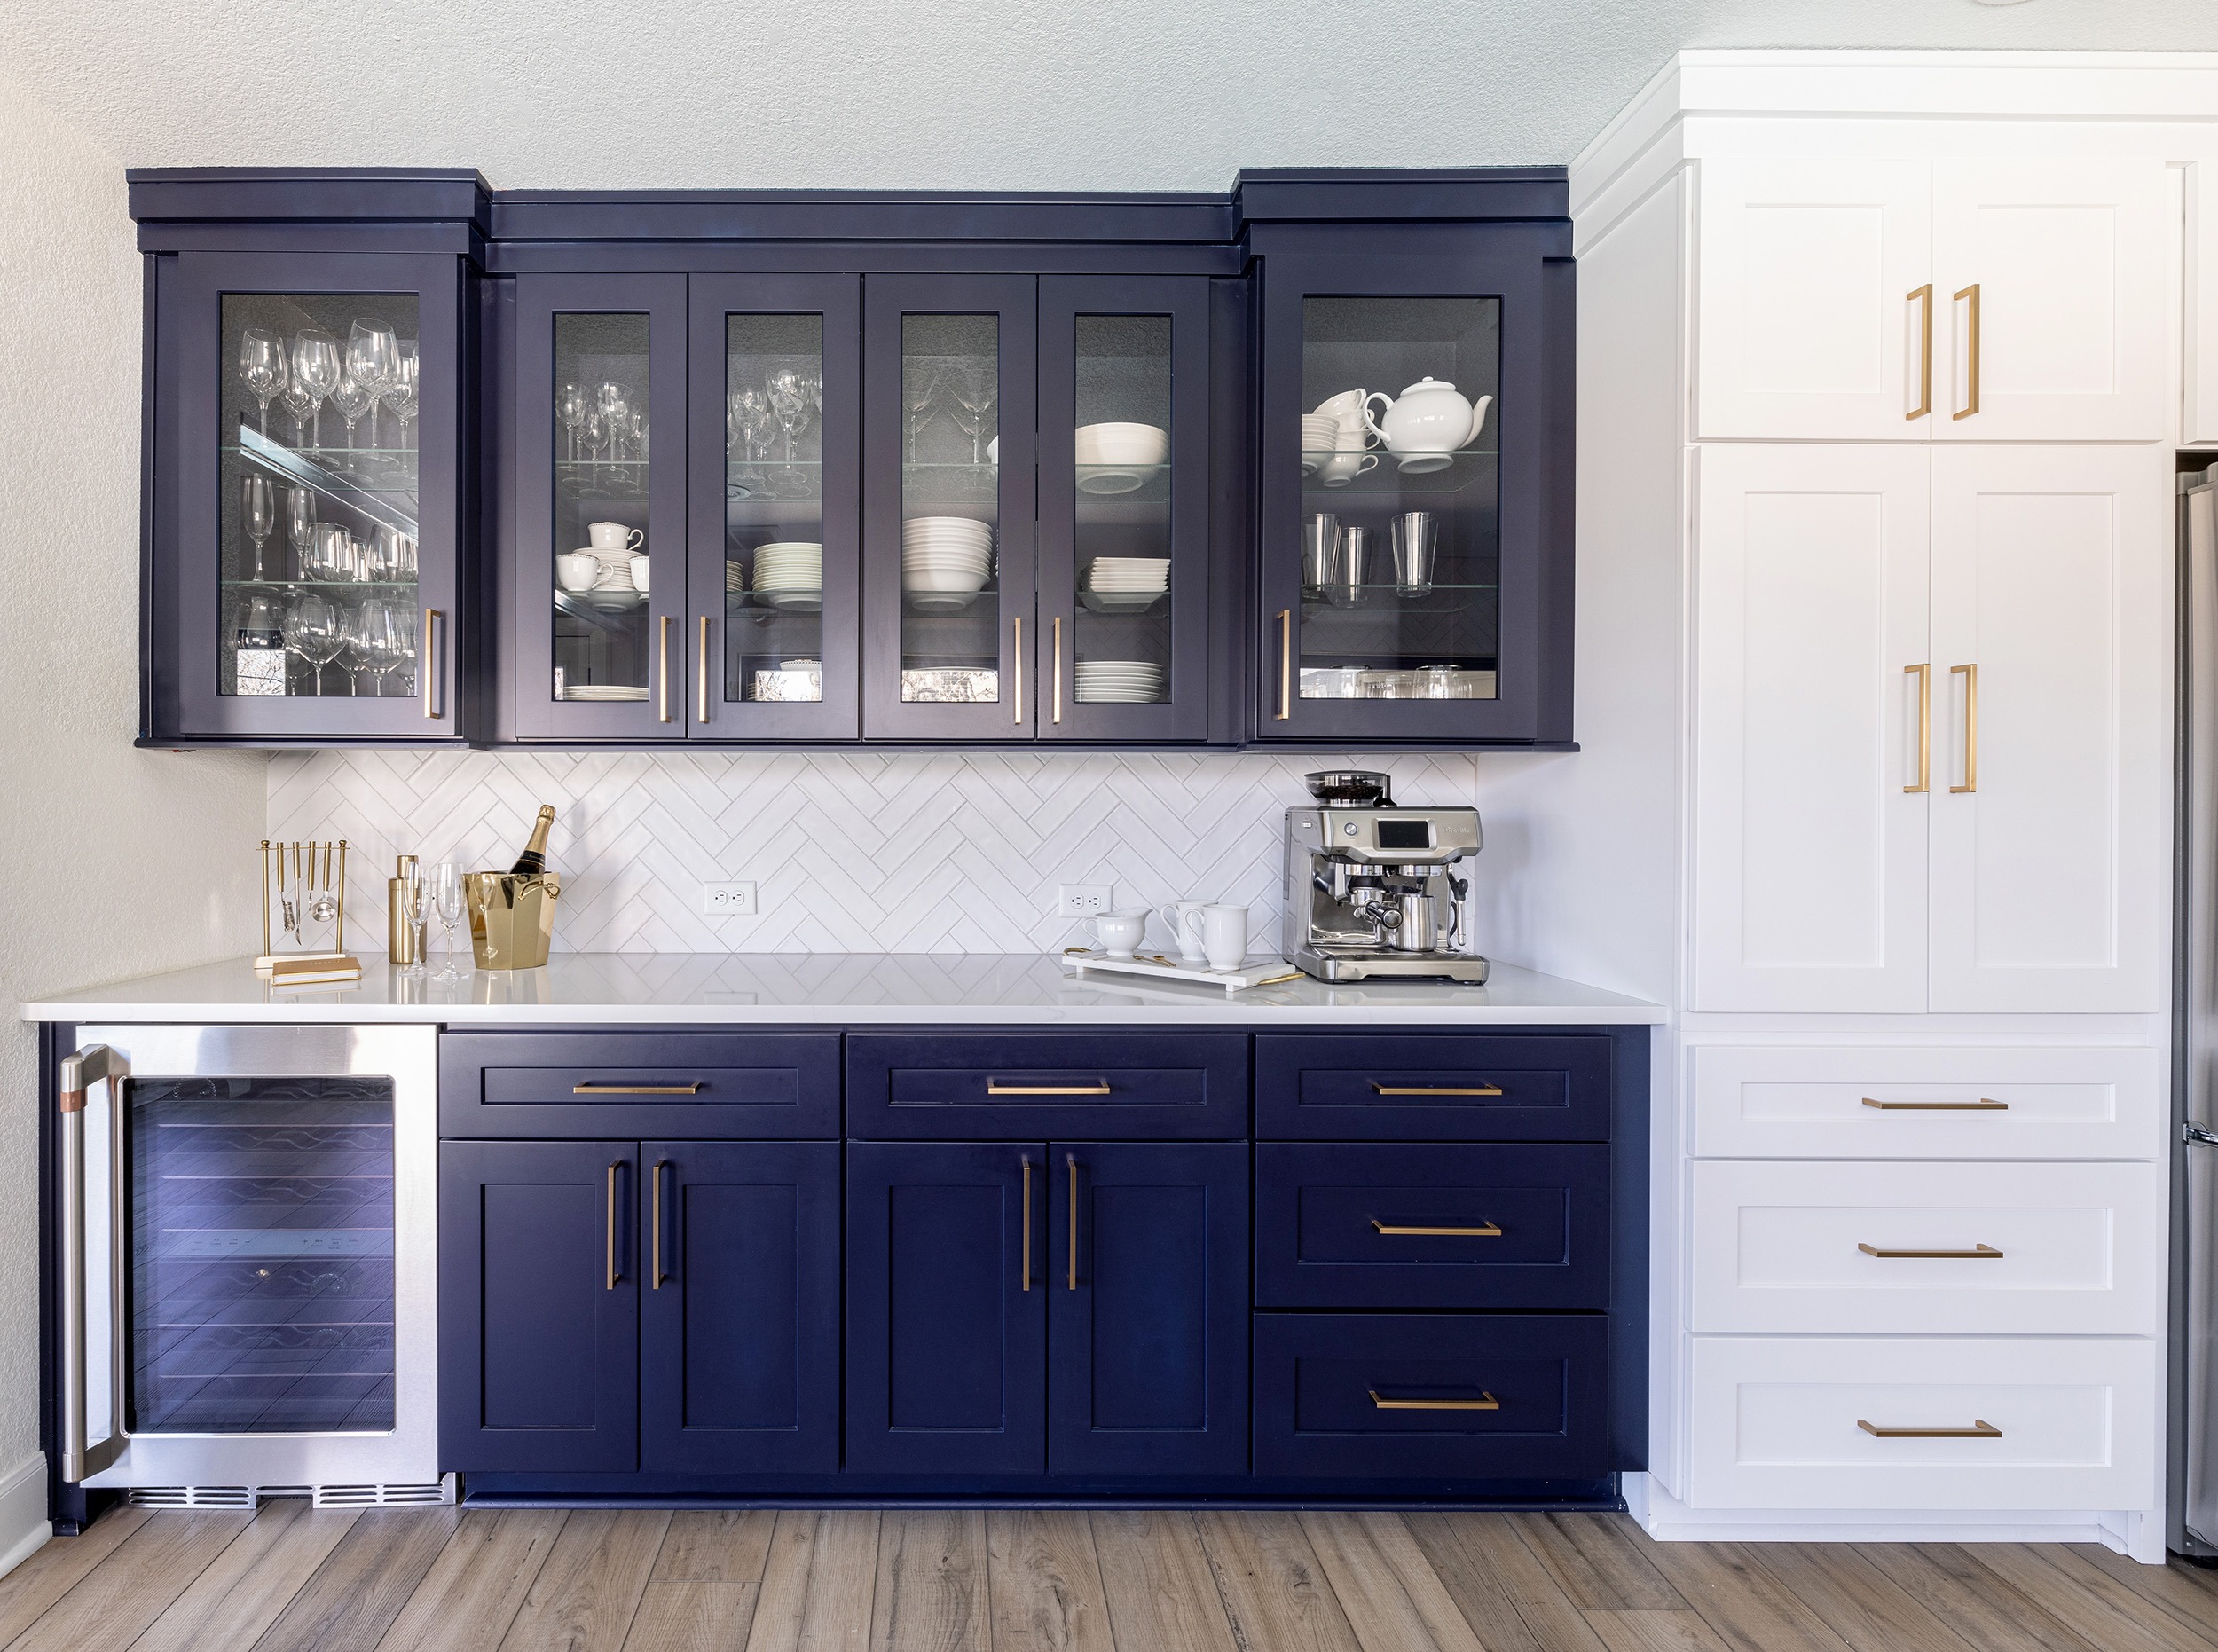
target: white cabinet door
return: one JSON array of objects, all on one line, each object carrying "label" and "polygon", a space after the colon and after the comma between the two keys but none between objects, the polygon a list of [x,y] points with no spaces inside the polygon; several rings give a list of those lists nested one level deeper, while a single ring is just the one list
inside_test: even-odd
[{"label": "white cabinet door", "polygon": [[2182,437],[2190,444],[2218,445],[2218,157],[2197,161],[2187,169],[2185,240],[2186,273],[2184,326],[2185,360]]},{"label": "white cabinet door", "polygon": [[1929,279],[1931,165],[1922,161],[1706,160],[1699,163],[1695,426],[1701,438],[1924,440],[1933,419],[1905,417],[1915,405],[1919,306],[1907,296]]},{"label": "white cabinet door", "polygon": [[1925,1008],[1925,796],[1918,792],[1918,680],[1905,668],[1926,664],[1929,448],[1923,446],[1716,445],[1700,449],[1697,511],[1692,1009],[1726,1011],[1916,1011]]},{"label": "white cabinet door", "polygon": [[2159,447],[1965,447],[1933,448],[1934,779],[1931,803],[1931,1009],[1936,1011],[2155,1012],[2163,1010],[2169,933],[2173,540],[2169,452]]},{"label": "white cabinet door", "polygon": [[1940,407],[1928,423],[1934,438],[1946,440],[2152,441],[2166,439],[2167,198],[2164,163],[2157,160],[2065,161],[1936,162],[1933,181],[1933,280],[1943,308],[1935,344],[1948,370],[1936,374]]}]

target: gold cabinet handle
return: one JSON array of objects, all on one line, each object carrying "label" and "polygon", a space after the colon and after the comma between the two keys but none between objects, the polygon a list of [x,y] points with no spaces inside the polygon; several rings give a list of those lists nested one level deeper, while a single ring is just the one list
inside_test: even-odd
[{"label": "gold cabinet handle", "polygon": [[1906,675],[1915,674],[1917,679],[1918,709],[1918,769],[1916,783],[1904,786],[1905,793],[1923,793],[1930,791],[1931,766],[1931,664],[1927,663],[1903,667]]},{"label": "gold cabinet handle", "polygon": [[1023,618],[1019,615],[1012,618],[1011,676],[1013,696],[1013,725],[1021,727],[1025,720],[1023,706]]},{"label": "gold cabinet handle", "polygon": [[1950,676],[1962,674],[1965,678],[1964,743],[1965,759],[1964,784],[1949,786],[1950,793],[1976,793],[1978,730],[1977,696],[1978,665],[1971,664],[1950,667]]},{"label": "gold cabinet handle", "polygon": [[1032,1165],[1027,1154],[1021,1159],[1022,1192],[1021,1207],[1022,1223],[1020,1275],[1022,1291],[1028,1293],[1032,1287],[1030,1275],[1031,1232],[1030,1209],[1032,1192]]},{"label": "gold cabinet handle", "polygon": [[683,1084],[662,1085],[641,1085],[586,1082],[573,1085],[572,1094],[580,1095],[696,1095],[703,1087],[698,1082]]},{"label": "gold cabinet handle", "polygon": [[606,1231],[605,1239],[606,1289],[614,1291],[621,1277],[617,1263],[617,1184],[622,1160],[610,1162],[606,1174],[605,1210]]},{"label": "gold cabinet handle", "polygon": [[1436,1086],[1390,1086],[1371,1080],[1371,1089],[1380,1096],[1499,1096],[1504,1093],[1500,1087],[1489,1085],[1467,1087]]},{"label": "gold cabinet handle", "polygon": [[1953,295],[1953,302],[1968,302],[1968,362],[1965,405],[1952,413],[1952,419],[1960,421],[1980,412],[1981,334],[1980,286],[1976,282]]},{"label": "gold cabinet handle", "polygon": [[1086,1085],[1022,1085],[1006,1084],[998,1080],[989,1079],[987,1088],[987,1096],[1074,1096],[1107,1095],[1113,1092],[1107,1081],[1097,1080]]},{"label": "gold cabinet handle", "polygon": [[1381,1410],[1498,1411],[1501,1404],[1490,1391],[1483,1390],[1481,1398],[1475,1400],[1392,1399],[1381,1397],[1374,1388],[1367,1390],[1375,1408]]},{"label": "gold cabinet handle", "polygon": [[2001,1438],[2002,1431],[1991,1424],[1977,1418],[1970,1428],[1899,1426],[1881,1425],[1859,1418],[1858,1428],[1879,1438]]},{"label": "gold cabinet handle", "polygon": [[659,720],[665,723],[672,722],[669,702],[669,647],[672,617],[666,615],[661,617],[658,629],[657,660],[657,702]]},{"label": "gold cabinet handle", "polygon": [[1884,1248],[1860,1242],[1858,1248],[1860,1252],[1882,1259],[1958,1259],[1973,1260],[2002,1259],[2006,1253],[1980,1242],[1969,1249]]},{"label": "gold cabinet handle", "polygon": [[1059,614],[1051,618],[1052,649],[1052,723],[1058,725],[1062,722],[1063,686],[1062,637],[1063,618]]},{"label": "gold cabinet handle", "polygon": [[711,617],[704,613],[698,618],[698,642],[696,721],[704,726],[710,720],[709,659]]},{"label": "gold cabinet handle", "polygon": [[1372,1217],[1372,1223],[1378,1234],[1384,1236],[1457,1236],[1500,1237],[1503,1230],[1498,1225],[1489,1221],[1479,1226],[1459,1227],[1437,1226],[1390,1225]]},{"label": "gold cabinet handle", "polygon": [[2009,1103],[1983,1097],[1973,1101],[1889,1101],[1863,1097],[1862,1105],[1877,1110],[1933,1111],[2005,1111],[2009,1109]]},{"label": "gold cabinet handle", "polygon": [[1075,1292],[1078,1287],[1077,1265],[1078,1233],[1079,1168],[1074,1154],[1066,1154],[1069,1180],[1066,1290]]},{"label": "gold cabinet handle", "polygon": [[666,1277],[663,1265],[662,1239],[663,1221],[662,1209],[663,1173],[667,1166],[668,1160],[657,1160],[651,1169],[650,1244],[651,1247],[650,1288],[659,1290]]},{"label": "gold cabinet handle", "polygon": [[1929,282],[1906,295],[1906,301],[1920,304],[1919,337],[1920,341],[1919,400],[1915,408],[1906,413],[1906,418],[1912,421],[1930,415],[1931,410],[1933,314],[1933,287]]},{"label": "gold cabinet handle", "polygon": [[1292,681],[1292,666],[1291,609],[1284,609],[1278,616],[1280,630],[1280,663],[1278,706],[1274,720],[1289,720],[1291,714]]},{"label": "gold cabinet handle", "polygon": [[441,655],[435,641],[435,632],[444,629],[444,614],[435,608],[426,607],[423,611],[419,667],[422,680],[423,715],[428,719],[438,720],[444,716],[443,704],[439,698],[442,674],[440,667]]}]

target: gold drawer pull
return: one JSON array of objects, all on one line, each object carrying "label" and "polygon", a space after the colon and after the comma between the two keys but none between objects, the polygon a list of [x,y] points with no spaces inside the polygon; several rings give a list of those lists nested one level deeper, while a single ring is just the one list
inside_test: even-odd
[{"label": "gold drawer pull", "polygon": [[1371,1088],[1380,1096],[1499,1096],[1504,1093],[1500,1087],[1490,1085],[1465,1087],[1443,1086],[1390,1086],[1371,1080]]},{"label": "gold drawer pull", "polygon": [[1889,1101],[1863,1097],[1862,1105],[1880,1110],[1938,1111],[2004,1111],[2009,1109],[2009,1103],[1983,1097],[1974,1101],[1946,1101],[1930,1102]]},{"label": "gold drawer pull", "polygon": [[1459,1236],[1499,1237],[1502,1233],[1501,1227],[1490,1222],[1479,1226],[1462,1227],[1388,1225],[1373,1217],[1371,1223],[1380,1236]]},{"label": "gold drawer pull", "polygon": [[990,1096],[1062,1096],[1107,1095],[1113,1093],[1107,1082],[1097,1080],[1088,1085],[1013,1085],[989,1079],[986,1092]]},{"label": "gold drawer pull", "polygon": [[1482,1397],[1476,1400],[1394,1399],[1382,1398],[1373,1388],[1367,1391],[1376,1409],[1386,1410],[1498,1411],[1501,1404],[1490,1392],[1483,1390]]},{"label": "gold drawer pull", "polygon": [[1970,1428],[1881,1426],[1860,1418],[1857,1422],[1860,1428],[1879,1438],[2001,1438],[2002,1431],[1991,1424],[1977,1418]]},{"label": "gold drawer pull", "polygon": [[702,1087],[698,1082],[675,1085],[638,1085],[587,1082],[573,1085],[573,1094],[584,1095],[696,1095]]},{"label": "gold drawer pull", "polygon": [[1969,1249],[1894,1249],[1876,1247],[1868,1243],[1859,1243],[1858,1249],[1861,1252],[1882,1259],[2002,1259],[2005,1253],[1982,1242]]}]

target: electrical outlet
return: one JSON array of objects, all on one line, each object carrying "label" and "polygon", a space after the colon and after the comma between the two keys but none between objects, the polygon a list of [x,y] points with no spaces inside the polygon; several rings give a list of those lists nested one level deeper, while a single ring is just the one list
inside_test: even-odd
[{"label": "electrical outlet", "polygon": [[1087,917],[1106,913],[1110,910],[1113,890],[1111,885],[1082,884],[1058,885],[1058,912],[1059,916]]},{"label": "electrical outlet", "polygon": [[756,885],[752,881],[704,883],[702,886],[702,909],[704,914],[713,916],[754,916],[759,912]]}]

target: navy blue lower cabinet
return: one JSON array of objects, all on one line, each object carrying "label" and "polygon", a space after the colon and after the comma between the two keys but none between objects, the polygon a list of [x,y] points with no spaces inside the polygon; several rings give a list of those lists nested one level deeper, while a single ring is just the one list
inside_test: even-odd
[{"label": "navy blue lower cabinet", "polygon": [[1050,1278],[1045,1244],[1049,1181],[1045,1143],[853,1143],[848,1149],[847,1357],[846,1466],[864,1473],[1038,1474],[1045,1466],[1045,1386],[1042,1375]]},{"label": "navy blue lower cabinet", "polygon": [[1388,1139],[1605,1141],[1610,1137],[1614,1044],[1608,1034],[1520,1033],[1508,1034],[1260,1034],[1255,1041],[1255,1134],[1262,1137],[1301,1140]]},{"label": "navy blue lower cabinet", "polygon": [[937,1034],[856,1033],[847,1036],[848,1131],[853,1135],[877,1140],[1074,1137],[1151,1141],[1241,1138],[1247,1135],[1248,1040],[1239,1033],[1064,1031],[1034,1034],[986,1032]]},{"label": "navy blue lower cabinet", "polygon": [[1601,1315],[1381,1314],[1262,1313],[1255,1317],[1254,1470],[1260,1475],[1570,1480],[1600,1477],[1610,1469],[1607,1408],[1608,1319]]},{"label": "navy blue lower cabinet", "polygon": [[837,1143],[648,1142],[640,1150],[648,1193],[642,1201],[640,1464],[645,1471],[695,1474],[835,1471],[839,1458],[839,1146]]},{"label": "navy blue lower cabinet", "polygon": [[1050,1144],[1048,1467],[1056,1475],[1214,1475],[1243,1473],[1247,1461],[1247,1305],[1248,1151],[1245,1144]]},{"label": "navy blue lower cabinet", "polygon": [[634,1243],[639,1184],[637,1145],[628,1142],[445,1142],[441,1145],[440,1280],[440,1466],[444,1471],[631,1471],[638,1463],[638,1268]]}]

